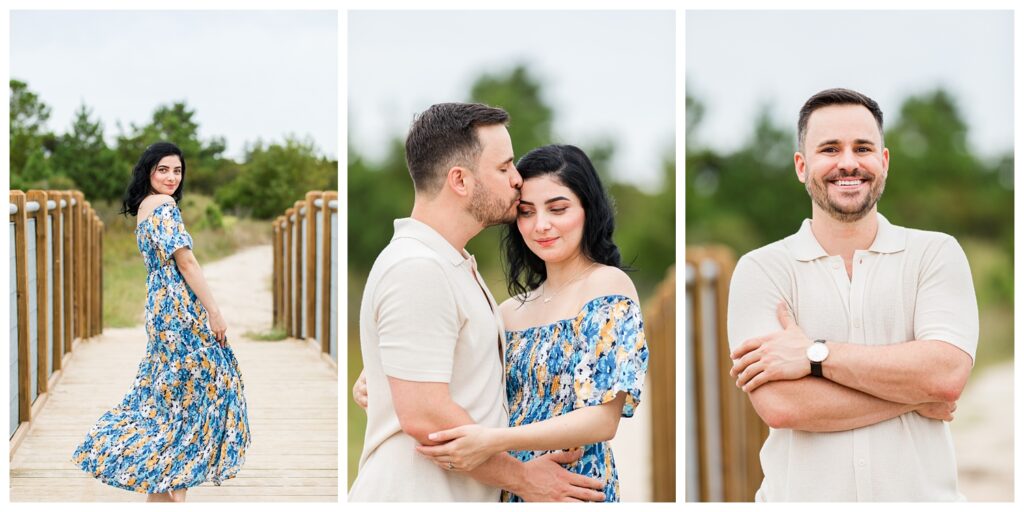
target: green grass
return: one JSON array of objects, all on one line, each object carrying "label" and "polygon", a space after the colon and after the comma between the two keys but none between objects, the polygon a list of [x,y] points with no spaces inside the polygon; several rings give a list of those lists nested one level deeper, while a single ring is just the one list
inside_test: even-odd
[{"label": "green grass", "polygon": [[[103,243],[103,319],[105,327],[128,327],[143,323],[146,294],[146,270],[135,237],[136,218],[118,215],[120,203],[93,200],[92,206],[105,224]],[[269,221],[237,218],[229,215],[223,215],[223,228],[210,228],[204,217],[206,209],[213,202],[211,198],[198,195],[189,195],[184,198],[181,205],[186,226],[193,239],[193,251],[202,265],[230,255],[244,247],[272,243],[272,228]]]},{"label": "green grass", "polygon": [[1013,359],[1014,352],[1013,337],[1014,322],[1013,311],[1013,275],[1012,256],[999,246],[989,241],[967,238],[960,241],[969,261],[979,308],[979,339],[976,354],[975,368],[972,373],[977,376],[985,367]]},{"label": "green grass", "polygon": [[280,327],[274,327],[268,331],[262,332],[254,332],[250,331],[245,333],[244,336],[255,341],[279,341],[285,339],[287,335],[286,331]]}]

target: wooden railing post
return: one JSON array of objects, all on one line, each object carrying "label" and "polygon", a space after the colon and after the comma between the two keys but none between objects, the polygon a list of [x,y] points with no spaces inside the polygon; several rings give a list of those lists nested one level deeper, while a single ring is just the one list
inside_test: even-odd
[{"label": "wooden railing post", "polygon": [[92,335],[97,336],[101,334],[102,330],[101,324],[102,320],[102,245],[101,241],[102,233],[102,224],[94,210],[93,215],[93,253],[92,261],[93,265],[92,298],[92,310],[93,314],[91,324],[93,328]]},{"label": "wooden railing post", "polygon": [[26,198],[28,202],[36,202],[40,207],[27,215],[35,220],[35,242],[36,252],[35,256],[36,284],[36,347],[37,353],[36,376],[36,388],[39,395],[46,393],[49,373],[49,351],[47,345],[49,332],[48,323],[49,300],[48,291],[48,276],[46,270],[48,255],[49,237],[47,207],[47,195],[45,191],[39,190],[28,190]]},{"label": "wooden railing post", "polygon": [[82,325],[86,328],[82,334],[83,338],[92,338],[92,293],[94,278],[92,264],[92,239],[93,235],[92,224],[92,205],[86,200],[82,213],[82,232],[85,242],[82,248],[82,254],[85,259],[85,285],[82,289]]},{"label": "wooden railing post", "polygon": [[330,317],[332,309],[330,289],[332,274],[338,271],[331,264],[332,253],[331,220],[332,211],[329,203],[337,200],[337,191],[328,191],[322,194],[322,241],[322,262],[321,285],[322,293],[321,316],[321,331],[322,335],[321,348],[323,353],[330,354],[330,343],[331,339],[330,328]]},{"label": "wooden railing post", "polygon": [[281,256],[280,251],[281,241],[280,216],[272,222],[273,257],[272,262],[273,267],[272,274],[272,326],[276,328],[280,325],[280,274]]},{"label": "wooden railing post", "polygon": [[284,324],[285,330],[288,336],[294,336],[294,327],[296,323],[293,304],[293,268],[294,252],[292,248],[295,242],[295,234],[294,224],[292,217],[295,211],[295,208],[290,208],[285,211],[285,217],[283,229],[283,233],[286,239],[283,247],[284,257],[283,287],[284,297]]},{"label": "wooden railing post", "polygon": [[74,302],[73,293],[75,289],[74,282],[75,275],[74,271],[73,216],[73,209],[74,195],[70,192],[66,192],[62,195],[66,202],[62,218],[63,230],[62,234],[63,238],[63,300],[64,328],[64,354],[72,352],[74,336],[73,328]]},{"label": "wooden railing post", "polygon": [[10,203],[18,209],[11,217],[15,224],[16,284],[17,288],[18,346],[18,411],[20,423],[29,422],[31,413],[30,372],[30,333],[28,279],[27,266],[28,261],[26,197],[23,191],[13,190],[10,194]]},{"label": "wooden railing post", "polygon": [[675,308],[676,300],[674,267],[670,267],[665,278],[655,291],[653,299],[648,305],[653,307],[645,327],[650,354],[649,379],[651,398],[650,404],[652,428],[652,493],[654,502],[676,502],[675,486],[676,406],[675,364],[676,322]]},{"label": "wooden railing post", "polygon": [[75,251],[73,260],[75,276],[74,311],[75,336],[80,339],[87,337],[84,322],[84,293],[86,285],[85,264],[85,256],[84,217],[83,213],[85,208],[84,195],[78,191],[74,191],[76,202],[74,209],[74,223],[73,242]]},{"label": "wooden railing post", "polygon": [[311,191],[306,193],[304,202],[305,212],[305,225],[306,243],[305,247],[306,257],[303,263],[305,274],[305,291],[303,314],[305,320],[306,338],[315,338],[316,328],[316,268],[316,249],[317,245],[315,217],[316,211],[314,204],[322,196],[322,192]]},{"label": "wooden railing post", "polygon": [[53,228],[53,250],[51,255],[54,277],[52,302],[53,306],[53,337],[52,358],[54,373],[63,367],[63,357],[65,352],[64,335],[64,282],[63,267],[64,257],[63,252],[64,238],[63,234],[64,228],[64,193],[59,191],[48,191],[48,196],[55,204],[52,214],[51,220]]},{"label": "wooden railing post", "polygon": [[304,322],[304,296],[302,292],[304,280],[302,274],[305,262],[303,255],[303,240],[302,223],[303,217],[302,213],[303,201],[295,201],[294,207],[295,217],[292,227],[292,232],[294,236],[294,255],[293,262],[295,269],[295,275],[293,284],[296,301],[294,305],[294,311],[295,317],[293,325],[294,331],[293,336],[300,339],[304,338],[303,334]]},{"label": "wooden railing post", "polygon": [[[687,338],[690,342],[687,365],[696,373],[695,389],[687,394],[697,402],[696,417],[687,422],[698,430],[699,501],[752,501],[762,479],[759,457],[760,449],[767,435],[767,429],[744,393],[736,388],[731,377],[727,325],[728,291],[735,260],[732,251],[724,247],[687,247],[686,258],[688,271],[687,294],[690,321]],[[713,479],[721,484],[712,493],[708,483]],[[718,425],[717,431],[709,432],[710,425]],[[712,446],[710,437],[720,440]]]}]

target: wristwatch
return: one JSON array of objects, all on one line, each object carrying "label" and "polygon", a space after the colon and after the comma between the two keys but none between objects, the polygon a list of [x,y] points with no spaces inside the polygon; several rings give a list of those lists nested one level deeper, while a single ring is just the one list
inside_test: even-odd
[{"label": "wristwatch", "polygon": [[811,369],[811,375],[819,377],[823,377],[822,366],[822,362],[829,356],[829,350],[825,339],[817,339],[807,348],[806,353],[808,360],[809,358]]}]

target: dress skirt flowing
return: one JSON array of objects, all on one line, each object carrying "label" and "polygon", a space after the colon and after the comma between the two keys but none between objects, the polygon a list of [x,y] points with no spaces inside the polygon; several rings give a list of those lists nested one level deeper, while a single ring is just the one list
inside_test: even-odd
[{"label": "dress skirt flowing", "polygon": [[207,325],[208,313],[184,279],[171,256],[179,248],[192,246],[192,239],[185,229],[180,210],[172,201],[159,206],[136,229],[137,242],[148,271],[145,327],[148,338],[146,351],[130,389],[119,404],[102,415],[73,454],[72,459],[80,468],[108,485],[141,493],[158,493],[197,486],[208,481],[217,484],[236,475],[244,461],[250,438],[243,382],[236,358],[230,346],[221,347]]}]

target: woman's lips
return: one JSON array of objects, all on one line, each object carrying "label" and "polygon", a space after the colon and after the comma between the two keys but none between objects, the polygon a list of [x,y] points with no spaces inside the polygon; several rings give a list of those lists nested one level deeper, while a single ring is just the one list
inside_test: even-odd
[{"label": "woman's lips", "polygon": [[555,243],[558,239],[558,237],[554,237],[556,238],[540,239],[536,240],[537,243],[542,247],[549,247]]}]

